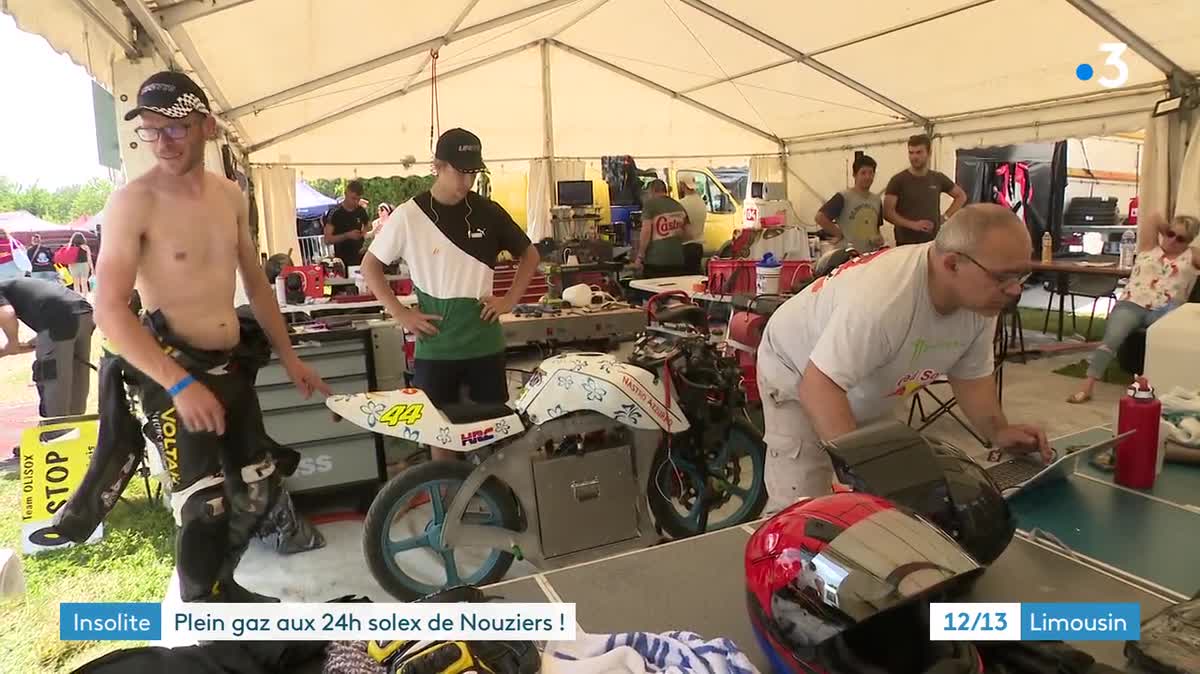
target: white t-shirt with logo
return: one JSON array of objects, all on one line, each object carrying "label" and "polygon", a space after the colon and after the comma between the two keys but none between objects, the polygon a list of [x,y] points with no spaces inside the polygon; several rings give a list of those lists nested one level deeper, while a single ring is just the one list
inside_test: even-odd
[{"label": "white t-shirt with logo", "polygon": [[783,400],[798,398],[798,387],[809,359],[846,392],[856,421],[862,425],[889,414],[897,402],[942,375],[962,379],[979,379],[993,373],[993,340],[996,320],[962,309],[946,316],[938,313],[930,300],[927,262],[933,243],[880,250],[845,264],[828,277],[820,279],[782,305],[769,320],[759,349],[757,365],[760,375]]}]

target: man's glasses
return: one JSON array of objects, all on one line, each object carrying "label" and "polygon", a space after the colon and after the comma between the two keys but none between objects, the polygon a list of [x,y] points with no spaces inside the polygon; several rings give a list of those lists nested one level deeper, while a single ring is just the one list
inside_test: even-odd
[{"label": "man's glasses", "polygon": [[1021,272],[1008,272],[1002,273],[993,271],[981,263],[965,252],[957,251],[957,254],[967,259],[989,275],[1000,287],[1005,288],[1014,285],[1021,285],[1032,276],[1033,271]]},{"label": "man's glasses", "polygon": [[1181,234],[1172,230],[1168,230],[1162,234],[1165,238],[1176,240],[1182,243],[1190,243],[1194,237],[1190,237],[1184,234]]},{"label": "man's glasses", "polygon": [[156,128],[148,127],[137,127],[136,132],[137,136],[143,141],[148,142],[152,142],[156,141],[164,134],[169,138],[173,140],[180,140],[186,137],[192,125],[179,124]]}]

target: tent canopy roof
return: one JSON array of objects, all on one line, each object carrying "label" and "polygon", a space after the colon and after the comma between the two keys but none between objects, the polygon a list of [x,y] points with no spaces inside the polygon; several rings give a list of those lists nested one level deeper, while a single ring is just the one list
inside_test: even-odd
[{"label": "tent canopy roof", "polygon": [[[641,157],[720,157],[778,153],[786,142],[849,129],[906,126],[913,128],[978,111],[1104,92],[1097,80],[1118,74],[1099,45],[1127,41],[1125,87],[1143,87],[1200,71],[1200,2],[1193,0],[872,0],[823,3],[770,0],[452,0],[421,4],[356,0],[118,0],[148,31],[158,52],[201,79],[252,161],[363,172],[402,172],[426,167],[430,152],[432,92],[436,81],[438,129],[463,126],[481,135],[488,161],[629,154]],[[85,64],[96,46],[77,37],[85,21],[66,21],[70,9],[96,0],[7,0],[10,13]],[[110,27],[92,41],[120,53],[124,16],[100,15]],[[1096,76],[1084,82],[1075,75],[1079,63],[1092,65]]]}]

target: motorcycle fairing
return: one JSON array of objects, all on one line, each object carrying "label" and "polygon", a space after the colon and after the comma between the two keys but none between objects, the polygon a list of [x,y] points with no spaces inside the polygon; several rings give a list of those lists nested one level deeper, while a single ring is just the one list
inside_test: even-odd
[{"label": "motorcycle fairing", "polygon": [[598,353],[569,353],[552,357],[544,361],[524,387],[515,404],[518,411],[525,414],[531,424],[540,424],[577,411],[589,411],[602,414],[622,424],[636,429],[662,430],[672,434],[689,429],[689,423],[677,401],[677,395],[673,390],[669,402],[663,379],[644,369],[618,360],[613,355]]},{"label": "motorcycle fairing", "polygon": [[490,419],[455,424],[419,388],[404,389],[329,396],[325,405],[338,416],[366,430],[448,450],[470,452],[493,444],[511,436],[520,435],[525,429],[520,417],[516,412]]}]

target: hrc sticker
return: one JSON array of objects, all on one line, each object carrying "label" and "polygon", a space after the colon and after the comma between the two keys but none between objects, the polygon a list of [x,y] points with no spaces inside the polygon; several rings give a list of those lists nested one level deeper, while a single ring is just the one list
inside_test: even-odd
[{"label": "hrc sticker", "polygon": [[494,427],[486,427],[488,428],[472,431],[461,435],[461,441],[464,446],[476,444],[489,441],[495,438]]},{"label": "hrc sticker", "polygon": [[423,404],[417,403],[413,404],[398,404],[394,405],[387,410],[379,417],[379,421],[393,427],[399,424],[410,426],[419,421],[423,415]]}]

